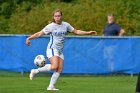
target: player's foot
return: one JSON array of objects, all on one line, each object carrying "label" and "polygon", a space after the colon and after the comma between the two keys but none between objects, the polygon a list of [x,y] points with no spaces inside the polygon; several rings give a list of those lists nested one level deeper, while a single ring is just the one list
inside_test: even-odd
[{"label": "player's foot", "polygon": [[58,90],[60,90],[55,88],[55,87],[48,87],[47,90],[55,90],[53,91]]},{"label": "player's foot", "polygon": [[31,81],[35,75],[35,74],[39,73],[39,71],[34,69],[32,69],[30,73],[30,77],[29,75],[30,79]]}]

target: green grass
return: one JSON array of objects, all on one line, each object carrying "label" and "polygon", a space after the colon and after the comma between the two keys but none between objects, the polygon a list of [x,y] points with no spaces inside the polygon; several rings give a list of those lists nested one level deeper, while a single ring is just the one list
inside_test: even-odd
[{"label": "green grass", "polygon": [[136,82],[137,78],[136,76],[132,77],[128,76],[80,76],[76,77],[72,76],[71,77],[61,76],[58,81],[56,85],[56,87],[60,89],[59,91],[47,91],[46,88],[48,86],[50,78],[49,76],[38,76],[34,78],[31,82],[27,76],[23,77],[17,76],[19,77],[9,77],[3,76],[5,77],[0,77],[0,93],[134,93],[135,89]]}]

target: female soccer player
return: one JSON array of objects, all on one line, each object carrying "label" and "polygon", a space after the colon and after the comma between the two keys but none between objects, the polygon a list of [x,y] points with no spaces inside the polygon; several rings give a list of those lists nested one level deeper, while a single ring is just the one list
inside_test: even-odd
[{"label": "female soccer player", "polygon": [[51,70],[54,70],[55,71],[52,76],[50,82],[49,86],[48,86],[47,90],[59,90],[55,88],[55,84],[62,71],[64,62],[64,57],[62,52],[64,44],[64,38],[66,33],[69,32],[73,32],[74,34],[81,35],[95,35],[98,33],[95,31],[87,31],[89,32],[74,29],[69,23],[62,21],[62,12],[58,9],[56,10],[55,10],[53,14],[53,18],[52,22],[45,27],[40,31],[32,35],[26,39],[26,43],[29,47],[30,45],[30,40],[36,38],[37,38],[45,34],[50,34],[50,41],[47,48],[46,53],[47,56],[51,64],[47,64],[43,67],[36,69],[32,69],[30,73],[30,80],[32,80],[35,75],[40,72],[47,72]]}]

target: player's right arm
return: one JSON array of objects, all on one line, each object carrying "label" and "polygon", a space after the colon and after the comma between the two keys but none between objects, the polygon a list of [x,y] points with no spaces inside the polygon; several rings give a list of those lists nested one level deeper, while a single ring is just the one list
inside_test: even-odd
[{"label": "player's right arm", "polygon": [[26,45],[30,46],[31,45],[30,40],[36,38],[37,38],[45,34],[43,31],[40,31],[32,35],[26,39]]}]

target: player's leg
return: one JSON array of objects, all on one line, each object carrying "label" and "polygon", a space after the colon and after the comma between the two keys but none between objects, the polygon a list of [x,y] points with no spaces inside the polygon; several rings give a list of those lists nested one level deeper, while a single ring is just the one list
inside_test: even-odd
[{"label": "player's leg", "polygon": [[37,69],[32,69],[30,75],[30,80],[32,80],[34,76],[40,72],[49,72],[51,70],[57,70],[58,66],[58,62],[57,61],[59,60],[57,56],[53,56],[55,57],[51,57],[50,60],[51,64],[47,64],[43,67],[41,67]]},{"label": "player's leg", "polygon": [[43,67],[41,67],[37,69],[32,69],[30,73],[30,80],[32,80],[34,76],[40,72],[49,72],[51,69],[51,64],[47,64]]},{"label": "player's leg", "polygon": [[61,73],[63,69],[64,64],[64,60],[60,58],[59,59],[58,70],[57,68],[56,72]]},{"label": "player's leg", "polygon": [[49,59],[51,63],[52,64],[47,64],[43,67],[36,69],[37,71],[35,72],[49,72],[51,70],[56,70],[58,67],[58,62],[57,61],[59,60],[57,56],[54,56]]},{"label": "player's leg", "polygon": [[64,61],[64,60],[59,57],[58,58],[58,69],[57,67],[56,72],[54,72],[51,78],[49,86],[47,89],[48,90],[57,90],[59,89],[55,89],[55,84],[59,77],[61,72],[62,72]]},{"label": "player's leg", "polygon": [[[33,69],[31,70],[29,78],[30,77],[30,80],[32,80],[35,75],[38,74],[39,72],[49,72],[51,70],[54,69],[54,65],[53,68],[53,69],[51,64],[47,64],[45,66],[37,69]],[[53,55],[54,53],[53,53],[54,52],[53,49],[49,49],[47,48],[46,55],[47,55],[47,57],[50,59],[51,57],[55,56]],[[51,69],[52,68],[52,69]]]}]

